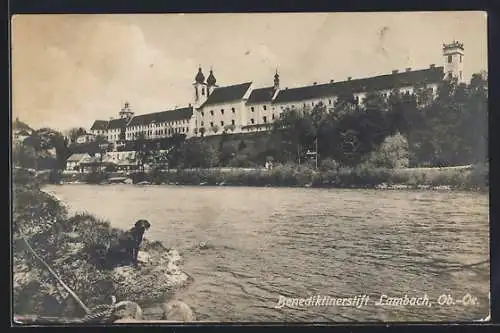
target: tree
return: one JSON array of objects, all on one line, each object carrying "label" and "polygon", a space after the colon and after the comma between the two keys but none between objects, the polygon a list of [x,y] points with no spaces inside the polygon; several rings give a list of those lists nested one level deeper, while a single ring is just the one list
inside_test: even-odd
[{"label": "tree", "polygon": [[378,150],[372,152],[367,162],[372,166],[376,167],[391,168],[403,168],[409,166],[408,143],[405,137],[398,133],[393,136],[388,136],[380,146]]},{"label": "tree", "polygon": [[138,162],[141,171],[144,172],[144,168],[145,164],[148,160],[150,158],[151,152],[150,148],[146,139],[144,133],[139,133],[135,141],[136,158]]},{"label": "tree", "polygon": [[189,168],[202,168],[213,167],[217,165],[219,160],[218,151],[211,145],[204,141],[198,140],[189,140],[184,143],[182,147],[181,154],[182,155],[181,160],[183,166]]},{"label": "tree", "polygon": [[79,136],[86,134],[86,130],[82,127],[76,127],[69,130],[69,137],[71,142],[74,143]]}]

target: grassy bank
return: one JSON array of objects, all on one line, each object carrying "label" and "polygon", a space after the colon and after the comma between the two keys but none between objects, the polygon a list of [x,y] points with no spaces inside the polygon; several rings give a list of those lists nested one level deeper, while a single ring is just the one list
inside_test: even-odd
[{"label": "grassy bank", "polygon": [[301,186],[331,188],[388,188],[396,186],[411,188],[419,188],[445,186],[456,189],[469,190],[484,190],[488,188],[488,168],[484,165],[477,165],[470,168],[395,169],[370,168],[361,166],[356,168],[341,168],[330,170],[317,170],[307,167],[285,166],[277,166],[272,170],[256,169],[252,170],[232,169],[223,170],[217,169],[184,170],[172,171],[154,171],[146,173],[139,173],[132,175],[134,183],[145,181],[155,184],[204,185],[247,186],[262,186],[285,187]]},{"label": "grassy bank", "polygon": [[124,231],[110,227],[109,223],[98,219],[91,215],[85,214],[70,216],[56,198],[40,190],[39,184],[30,174],[21,170],[14,171],[13,229],[13,249],[14,313],[19,314],[32,314],[52,316],[83,316],[82,310],[50,273],[30,251],[23,239],[27,239],[30,245],[37,253],[83,301],[90,309],[100,304],[110,304],[112,294],[119,300],[130,300],[144,304],[163,301],[171,293],[188,281],[188,276],[179,269],[180,257],[176,251],[167,248],[160,243],[145,240],[139,253],[142,264],[140,269],[128,266],[107,269],[101,268],[93,263],[92,256],[96,248],[109,241],[114,242]]}]

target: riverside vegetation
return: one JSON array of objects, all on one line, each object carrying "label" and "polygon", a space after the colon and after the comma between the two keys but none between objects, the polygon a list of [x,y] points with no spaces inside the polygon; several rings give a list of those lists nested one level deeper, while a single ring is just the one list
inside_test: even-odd
[{"label": "riverside vegetation", "polygon": [[14,313],[52,316],[79,317],[85,314],[68,293],[28,249],[24,239],[28,241],[30,245],[37,253],[79,297],[90,308],[111,303],[111,296],[115,296],[119,301],[130,300],[147,305],[162,302],[180,288],[190,282],[190,277],[180,269],[181,258],[176,250],[166,248],[161,242],[152,242],[145,239],[139,253],[140,269],[128,265],[111,269],[102,269],[92,263],[90,254],[96,247],[119,237],[125,231],[109,227],[109,223],[98,219],[88,214],[79,214],[69,217],[66,210],[56,198],[42,191],[39,182],[32,173],[24,169],[15,169],[13,176],[14,185],[13,216],[12,228],[13,234],[13,273]]},{"label": "riverside vegetation", "polygon": [[412,189],[433,188],[443,186],[455,189],[466,190],[488,190],[488,168],[486,164],[479,164],[467,168],[397,169],[374,168],[361,165],[355,168],[340,168],[321,170],[316,170],[308,166],[282,165],[269,170],[261,169],[230,169],[226,170],[218,169],[208,169],[168,171],[155,171],[132,174],[134,183],[147,182],[153,184],[200,185],[251,186],[298,186],[332,188],[387,188],[405,188]]}]

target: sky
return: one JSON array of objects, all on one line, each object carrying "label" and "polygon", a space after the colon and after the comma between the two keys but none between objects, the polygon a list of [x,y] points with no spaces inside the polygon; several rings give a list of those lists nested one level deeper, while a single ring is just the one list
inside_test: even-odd
[{"label": "sky", "polygon": [[12,119],[18,118],[35,128],[48,127],[63,131],[80,126],[89,129],[95,119],[116,118],[124,102],[128,101],[137,115],[186,106],[193,101],[193,82],[200,64],[206,77],[211,67],[220,86],[252,81],[256,87],[272,86],[276,68],[280,75],[280,86],[289,88],[334,80],[339,81],[390,73],[394,68],[402,71],[406,68],[421,69],[433,64],[443,66],[442,44],[456,40],[464,43],[464,76],[469,81],[471,74],[487,69],[487,17],[485,12],[449,12],[340,13],[190,14],[98,14],[18,15],[12,18],[11,35]]}]

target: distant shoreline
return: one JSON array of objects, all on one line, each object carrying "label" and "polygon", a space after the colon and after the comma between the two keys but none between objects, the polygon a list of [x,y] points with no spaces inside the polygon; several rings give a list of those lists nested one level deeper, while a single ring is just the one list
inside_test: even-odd
[{"label": "distant shoreline", "polygon": [[483,165],[458,167],[442,168],[395,169],[357,168],[342,168],[335,170],[326,170],[320,171],[304,167],[280,166],[271,170],[259,169],[190,169],[178,170],[137,172],[132,174],[100,173],[91,175],[87,174],[75,174],[63,175],[62,183],[66,185],[77,184],[93,184],[98,185],[126,183],[140,186],[149,185],[192,186],[260,187],[287,188],[317,188],[399,190],[464,191],[485,192],[489,191],[488,178],[488,169]]}]

